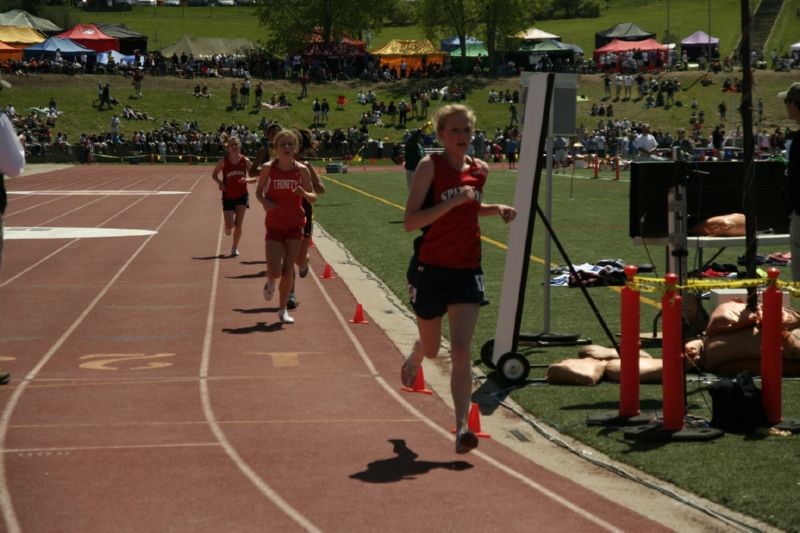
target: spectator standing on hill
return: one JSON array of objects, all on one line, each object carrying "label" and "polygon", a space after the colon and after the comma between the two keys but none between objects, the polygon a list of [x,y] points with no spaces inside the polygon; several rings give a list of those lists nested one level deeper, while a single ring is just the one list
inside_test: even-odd
[{"label": "spectator standing on hill", "polygon": [[232,82],[230,92],[230,102],[231,110],[236,110],[238,107],[237,98],[238,100],[238,90],[236,84]]},{"label": "spectator standing on hill", "polygon": [[424,357],[437,358],[441,341],[443,316],[447,314],[450,328],[451,386],[456,421],[455,452],[461,454],[466,453],[478,446],[478,438],[469,428],[468,422],[472,385],[470,348],[484,294],[483,273],[481,267],[480,216],[499,215],[506,224],[514,220],[517,211],[507,205],[482,203],[482,196],[489,168],[485,162],[466,156],[466,150],[476,121],[471,109],[454,103],[440,108],[434,118],[435,129],[445,152],[425,157],[418,166],[406,205],[404,223],[405,231],[422,230],[422,235],[415,240],[414,252],[407,271],[410,299],[417,318],[419,337],[401,369],[401,383],[408,388],[414,387]]},{"label": "spectator standing on hill", "polygon": [[605,95],[605,97],[610,98],[611,96],[611,81],[610,77],[608,73],[607,72],[604,76],[603,80]]},{"label": "spectator standing on hill", "polygon": [[724,131],[720,125],[717,125],[712,133],[712,145],[715,150],[720,153],[722,149],[724,141]]},{"label": "spectator standing on hill", "polygon": [[727,107],[724,101],[723,101],[718,105],[718,109],[721,123],[724,124],[726,120],[726,117]]},{"label": "spectator standing on hill", "polygon": [[404,166],[406,173],[407,186],[410,192],[415,171],[421,159],[426,155],[422,144],[422,130],[418,128],[412,131],[405,144],[404,151]]},{"label": "spectator standing on hill", "polygon": [[514,170],[517,157],[517,153],[518,145],[516,138],[514,136],[510,136],[506,139],[505,148],[505,154],[507,159],[508,165],[508,170]]},{"label": "spectator standing on hill", "polygon": [[133,77],[133,83],[137,99],[138,98],[142,98],[142,84],[144,77],[144,71],[142,67],[138,67],[134,72]]},{"label": "spectator standing on hill", "polygon": [[323,99],[320,105],[321,107],[321,123],[326,126],[328,122],[328,117],[330,109],[330,106],[326,98]]},{"label": "spectator standing on hill", "polygon": [[256,86],[254,91],[255,95],[255,109],[260,113],[263,96],[263,85],[261,81],[259,81]]},{"label": "spectator standing on hill", "polygon": [[[788,165],[786,171],[786,177],[782,197],[784,209],[790,220],[790,245],[792,257],[791,265],[793,282],[800,281],[800,260],[795,259],[800,257],[800,130],[796,130],[787,140],[791,143],[788,149]],[[800,82],[795,82],[785,91],[779,93],[778,97],[782,99],[786,107],[788,118],[800,125]]]},{"label": "spectator standing on hill", "polygon": [[316,126],[321,124],[321,104],[318,98],[315,98],[312,103],[313,119],[313,125]]},{"label": "spectator standing on hill", "polygon": [[510,117],[509,127],[510,127],[516,124],[518,125],[517,108],[516,104],[512,101],[509,105]]}]

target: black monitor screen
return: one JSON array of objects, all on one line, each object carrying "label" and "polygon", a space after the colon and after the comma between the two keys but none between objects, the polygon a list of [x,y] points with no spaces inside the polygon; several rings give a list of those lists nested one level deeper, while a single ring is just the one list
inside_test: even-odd
[{"label": "black monitor screen", "polygon": [[[667,207],[668,193],[680,172],[686,175],[688,216],[687,227],[691,228],[710,217],[735,213],[744,213],[743,182],[742,162],[735,161],[715,162],[700,162],[684,165],[669,161],[659,162],[636,162],[631,164],[631,176],[629,206],[629,232],[631,237],[668,237],[668,212]],[[779,161],[756,161],[755,165],[756,229],[761,232],[771,230],[775,233],[788,233],[789,221],[781,206],[781,195],[785,173],[785,164]],[[691,171],[701,171],[709,174],[696,174]]]}]

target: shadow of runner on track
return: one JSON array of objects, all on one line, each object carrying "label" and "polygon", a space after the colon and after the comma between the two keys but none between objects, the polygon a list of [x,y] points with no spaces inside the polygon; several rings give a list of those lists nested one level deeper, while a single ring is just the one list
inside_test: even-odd
[{"label": "shadow of runner on track", "polygon": [[366,470],[350,475],[351,478],[371,483],[387,483],[415,479],[418,475],[426,474],[434,469],[439,468],[456,471],[461,471],[473,468],[473,464],[463,461],[439,462],[417,460],[418,455],[407,447],[405,440],[399,439],[390,439],[389,442],[393,444],[393,452],[398,456],[388,459],[382,459],[369,463]]},{"label": "shadow of runner on track", "polygon": [[222,254],[217,255],[200,257],[192,257],[193,260],[209,260],[222,259],[229,258],[229,256]]},{"label": "shadow of runner on track", "polygon": [[261,278],[266,277],[266,271],[258,271],[260,272],[249,274],[244,274],[233,276],[226,276],[226,279],[248,279]]},{"label": "shadow of runner on track", "polygon": [[279,309],[279,307],[263,307],[261,308],[252,308],[250,309],[234,308],[233,311],[244,314],[256,314],[272,312],[277,312]]},{"label": "shadow of runner on track", "polygon": [[247,334],[259,332],[270,332],[277,331],[282,329],[282,323],[267,324],[266,322],[257,322],[255,325],[238,328],[223,328],[222,331],[226,333],[238,335],[241,334]]}]

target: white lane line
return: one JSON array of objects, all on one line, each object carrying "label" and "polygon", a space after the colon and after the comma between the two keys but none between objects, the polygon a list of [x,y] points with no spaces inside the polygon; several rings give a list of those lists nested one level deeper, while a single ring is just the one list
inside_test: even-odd
[{"label": "white lane line", "polygon": [[4,228],[4,238],[7,240],[33,240],[56,239],[74,239],[97,238],[128,237],[148,236],[156,232],[151,230],[80,227],[44,227],[40,226],[32,227],[17,227],[13,226]]},{"label": "white lane line", "polygon": [[[454,437],[450,431],[444,429],[413,406],[392,386],[380,375],[363,346],[354,334],[346,319],[342,315],[320,281],[316,273],[310,270],[311,275],[342,328],[356,349],[366,367],[381,387],[393,398],[415,416],[437,433],[442,436],[452,445]],[[574,503],[499,461],[482,452],[475,450],[470,455],[479,457],[491,465],[515,479],[535,490],[578,515],[606,530],[621,533],[622,530],[613,525],[581,508],[580,504]]]},{"label": "white lane line", "polygon": [[[203,344],[200,371],[200,395],[205,417],[212,432],[230,459],[261,493],[305,530],[312,532],[320,532],[320,529],[282,498],[279,493],[258,475],[237,452],[226,436],[215,416],[211,403],[208,383],[209,379],[208,374],[210,361],[211,345],[219,275],[220,261],[215,261],[213,270],[211,290],[206,322],[206,327]],[[221,247],[223,231],[222,226],[224,222],[221,220],[218,232],[217,255],[221,254]]]},{"label": "white lane line", "polygon": [[[51,218],[38,223],[38,225],[43,226],[68,215],[86,208],[96,203],[103,201],[106,197],[101,197],[85,202],[78,206],[65,212],[63,212]],[[12,216],[51,202],[44,202],[44,203],[11,213]],[[146,180],[148,178],[143,178],[129,185],[131,187],[136,185],[141,182]],[[56,199],[60,200],[67,197],[65,196]]]},{"label": "white lane line", "polygon": [[55,455],[60,452],[83,451],[120,450],[131,449],[145,449],[178,448],[205,447],[219,447],[218,442],[187,442],[188,443],[154,444],[147,444],[135,445],[131,444],[119,445],[93,446],[57,447],[39,448],[12,448],[1,450],[4,455],[18,454],[51,454]]},{"label": "white lane line", "polygon": [[[62,251],[80,240],[76,238],[69,241],[35,263],[24,269],[0,284],[0,288],[4,287],[47,261]],[[101,227],[133,207],[147,197],[141,197],[99,224],[97,227]],[[174,176],[160,186],[164,187],[176,179],[180,176]],[[184,196],[180,201],[181,203],[189,196]],[[150,235],[145,242],[148,242],[152,235]],[[85,205],[81,207],[86,207],[86,203]],[[51,220],[58,218],[62,215]]]},{"label": "white lane line", "polygon": [[[107,293],[118,279],[145,248],[156,234],[146,238],[102,289],[44,355],[13,391],[6,404],[0,417],[0,450],[4,450],[5,441],[10,423],[11,416],[17,403],[29,385],[48,362],[74,332]],[[0,461],[0,510],[3,515],[7,531],[11,533],[17,533],[21,531],[20,526],[11,498],[6,476],[5,461]],[[188,197],[190,196],[186,195],[181,198],[158,226],[155,230],[160,230]],[[204,178],[197,178],[192,187],[193,188]]]},{"label": "white lane line", "polygon": [[148,196],[189,194],[189,191],[170,191],[138,190],[128,190],[124,189],[114,190],[101,190],[86,189],[82,190],[35,190],[27,191],[21,190],[9,191],[8,195],[41,196]]},{"label": "white lane line", "polygon": [[[67,197],[56,197],[27,207],[22,209],[15,209],[10,213],[6,212],[6,217],[11,215],[25,212],[45,205],[65,199]],[[13,191],[8,191],[11,196],[9,198],[9,207],[14,202],[18,201],[24,198],[13,197]],[[86,180],[80,179],[73,182],[63,185],[63,187],[69,187]],[[108,183],[121,180],[125,178],[114,178],[106,182],[101,183],[104,185],[108,185]],[[132,186],[145,180],[148,178],[143,178],[128,186]],[[59,191],[59,189],[50,189],[54,191]]]}]

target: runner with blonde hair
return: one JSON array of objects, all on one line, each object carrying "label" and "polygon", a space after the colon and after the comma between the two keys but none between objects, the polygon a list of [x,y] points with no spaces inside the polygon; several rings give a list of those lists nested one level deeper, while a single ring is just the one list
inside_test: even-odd
[{"label": "runner with blonde hair", "polygon": [[[222,195],[222,201],[226,235],[233,233],[233,243],[231,251],[231,257],[237,257],[239,253],[238,247],[242,232],[244,216],[249,206],[249,195],[246,183],[255,183],[257,179],[246,177],[251,163],[248,158],[240,153],[240,141],[238,137],[233,136],[227,138],[225,142],[227,153],[225,157],[219,160],[212,173],[212,179],[217,183]],[[222,172],[222,179],[218,176]]]},{"label": "runner with blonde hair", "polygon": [[424,357],[433,358],[437,356],[441,340],[442,316],[447,314],[449,319],[452,366],[451,377],[451,392],[455,406],[456,428],[456,453],[466,453],[478,446],[478,438],[468,429],[468,415],[472,386],[470,349],[484,292],[483,272],[481,267],[480,216],[497,215],[508,224],[517,216],[515,208],[501,204],[488,204],[481,202],[489,168],[485,162],[467,155],[475,123],[475,114],[467,107],[456,103],[441,107],[436,113],[433,122],[439,139],[444,147],[444,153],[425,156],[416,169],[406,206],[404,224],[406,231],[422,230],[422,235],[415,239],[414,250],[407,273],[411,303],[417,317],[419,339],[401,369],[401,381],[407,387],[412,387]]}]

